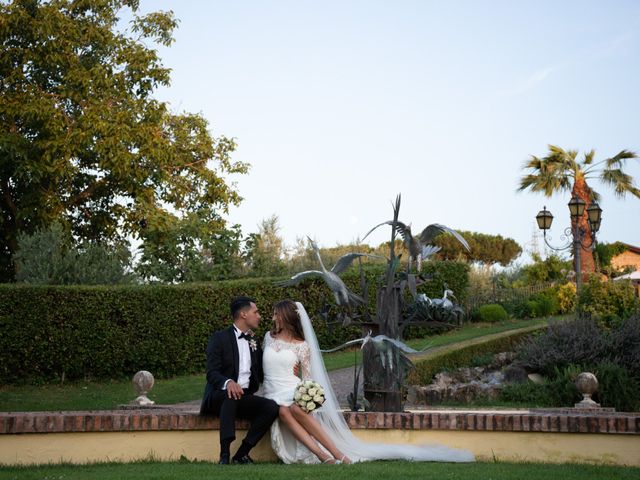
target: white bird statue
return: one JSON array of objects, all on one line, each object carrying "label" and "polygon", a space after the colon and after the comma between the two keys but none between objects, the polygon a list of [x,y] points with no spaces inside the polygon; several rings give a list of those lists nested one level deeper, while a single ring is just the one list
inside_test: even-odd
[{"label": "white bird statue", "polygon": [[445,289],[444,292],[443,297],[438,299],[431,299],[431,304],[437,307],[448,309],[453,309],[454,305],[452,301],[448,299],[449,295],[450,297],[455,298],[454,292],[449,289]]}]

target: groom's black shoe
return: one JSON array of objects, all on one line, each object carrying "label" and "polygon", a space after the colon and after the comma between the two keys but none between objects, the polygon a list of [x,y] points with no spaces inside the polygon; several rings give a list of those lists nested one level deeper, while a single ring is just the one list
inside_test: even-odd
[{"label": "groom's black shoe", "polygon": [[255,463],[253,461],[248,454],[240,457],[234,457],[231,461],[235,464],[251,464]]},{"label": "groom's black shoe", "polygon": [[230,454],[226,453],[222,453],[220,456],[219,464],[230,464]]}]

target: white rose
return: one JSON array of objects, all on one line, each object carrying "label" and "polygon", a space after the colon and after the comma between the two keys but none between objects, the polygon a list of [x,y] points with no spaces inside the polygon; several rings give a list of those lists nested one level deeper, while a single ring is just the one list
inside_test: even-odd
[{"label": "white rose", "polygon": [[302,395],[300,395],[302,394],[296,391],[294,395],[294,400],[296,401],[300,400]]},{"label": "white rose", "polygon": [[309,401],[313,398],[309,395],[305,394],[303,395],[302,395],[301,399],[305,401]]},{"label": "white rose", "polygon": [[318,404],[322,404],[324,402],[324,398],[323,397],[319,395],[315,395],[313,398],[313,401]]},{"label": "white rose", "polygon": [[319,395],[324,395],[324,390],[322,388],[318,388],[317,393]]},{"label": "white rose", "polygon": [[317,394],[317,389],[315,388],[309,388],[307,392],[309,395],[313,397],[314,396]]},{"label": "white rose", "polygon": [[313,402],[309,402],[306,404],[306,408],[308,412],[310,412],[316,408],[316,404]]},{"label": "white rose", "polygon": [[306,409],[306,404],[307,402],[303,400],[300,400],[297,402],[300,407],[304,409],[305,407]]},{"label": "white rose", "polygon": [[302,394],[306,394],[307,392],[307,388],[303,387],[301,387],[297,390]]},{"label": "white rose", "polygon": [[313,384],[313,382],[309,380],[308,380],[304,382],[304,386],[308,388],[312,386]]}]

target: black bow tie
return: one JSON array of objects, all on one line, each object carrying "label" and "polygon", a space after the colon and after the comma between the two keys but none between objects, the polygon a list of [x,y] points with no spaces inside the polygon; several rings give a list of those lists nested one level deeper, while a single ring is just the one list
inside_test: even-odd
[{"label": "black bow tie", "polygon": [[251,336],[247,334],[243,333],[241,333],[238,338],[240,339],[244,339],[248,341],[251,339]]}]

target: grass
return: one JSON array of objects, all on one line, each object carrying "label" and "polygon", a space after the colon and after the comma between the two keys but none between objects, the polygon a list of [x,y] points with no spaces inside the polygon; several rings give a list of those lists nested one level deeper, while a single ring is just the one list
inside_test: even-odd
[{"label": "grass", "polygon": [[222,466],[206,462],[142,462],[123,464],[109,463],[77,466],[67,465],[53,465],[26,467],[0,467],[0,479],[84,479],[89,478],[93,480],[131,478],[142,479],[209,479],[219,477],[229,480],[250,478],[254,480],[266,479],[271,480],[312,479],[326,477],[335,480],[346,480],[380,478],[394,478],[413,479],[436,478],[445,480],[529,480],[561,478],[565,480],[638,479],[640,475],[640,468],[632,467],[574,464],[562,464],[504,463],[500,462],[464,464],[387,461],[372,462],[352,465],[301,465],[259,464],[248,466]]},{"label": "grass", "polygon": [[[42,385],[4,386],[0,387],[0,411],[31,411],[80,410],[96,410],[113,409],[134,399],[136,395],[130,380],[114,380],[103,382],[76,382],[63,385]],[[204,389],[204,374],[196,374],[158,380],[148,396],[158,404],[172,404],[190,401],[201,397]]]},{"label": "grass", "polygon": [[[130,379],[101,382],[76,382],[63,385],[52,385],[0,386],[0,411],[15,411],[96,410],[113,409],[132,400],[135,396]],[[455,343],[482,336],[544,323],[544,318],[525,321],[509,321],[496,324],[469,324],[457,330],[424,339],[411,340],[407,342],[412,348],[419,350],[428,345],[434,347]],[[176,377],[169,379],[157,379],[156,384],[148,397],[160,404],[172,404],[192,401],[201,398],[204,387],[204,374],[195,374]],[[361,362],[360,349],[323,355],[328,371],[354,366],[354,361]]]},{"label": "grass", "polygon": [[[494,323],[480,323],[468,324],[459,329],[438,335],[421,339],[410,340],[405,343],[416,350],[421,350],[426,347],[435,347],[447,345],[464,341],[479,337],[532,326],[539,325],[552,321],[562,320],[567,316],[559,316],[546,319],[540,318],[528,320],[509,320],[504,322]],[[327,371],[354,366],[354,350],[323,355]],[[360,364],[362,360],[362,356],[359,348],[355,353],[356,361]]]}]

